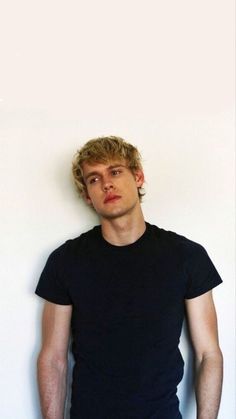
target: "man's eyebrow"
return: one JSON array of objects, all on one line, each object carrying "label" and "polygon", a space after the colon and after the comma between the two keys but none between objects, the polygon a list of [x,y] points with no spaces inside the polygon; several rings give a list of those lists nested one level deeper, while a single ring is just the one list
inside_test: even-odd
[{"label": "man's eyebrow", "polygon": [[109,166],[108,169],[112,169],[120,167],[127,167],[123,164],[119,163],[118,164],[112,165]]}]

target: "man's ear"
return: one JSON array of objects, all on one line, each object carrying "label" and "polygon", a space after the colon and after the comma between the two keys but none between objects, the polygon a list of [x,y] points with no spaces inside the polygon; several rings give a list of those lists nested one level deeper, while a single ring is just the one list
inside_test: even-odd
[{"label": "man's ear", "polygon": [[139,170],[136,170],[134,174],[136,183],[137,185],[137,187],[142,187],[143,184],[145,180],[144,179],[144,174],[142,170],[141,169],[137,169]]}]

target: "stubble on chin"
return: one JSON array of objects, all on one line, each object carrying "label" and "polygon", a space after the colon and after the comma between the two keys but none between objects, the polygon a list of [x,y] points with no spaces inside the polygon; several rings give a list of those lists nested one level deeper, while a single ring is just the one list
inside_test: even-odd
[{"label": "stubble on chin", "polygon": [[[114,208],[113,210],[109,211],[100,211],[100,214],[98,211],[97,213],[100,218],[101,219],[114,220],[121,217],[131,214],[135,207],[135,204],[128,208]],[[96,209],[95,210],[96,212]]]}]

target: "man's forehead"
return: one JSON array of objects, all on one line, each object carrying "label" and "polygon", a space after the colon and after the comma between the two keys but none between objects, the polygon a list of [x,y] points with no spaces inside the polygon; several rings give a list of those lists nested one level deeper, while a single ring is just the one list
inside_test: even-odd
[{"label": "man's forehead", "polygon": [[127,167],[127,163],[126,160],[122,159],[111,159],[105,162],[83,162],[81,165],[83,173],[92,170],[107,169],[114,167],[122,166]]}]

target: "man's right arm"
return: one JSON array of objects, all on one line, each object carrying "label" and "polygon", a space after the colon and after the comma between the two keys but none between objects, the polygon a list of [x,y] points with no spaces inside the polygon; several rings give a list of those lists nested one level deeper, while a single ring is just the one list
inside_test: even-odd
[{"label": "man's right arm", "polygon": [[66,394],[67,362],[68,346],[69,342],[72,307],[71,305],[60,305],[48,302],[45,302],[42,321],[42,347],[38,359],[38,381],[40,398],[42,414],[44,419],[63,419]]}]

